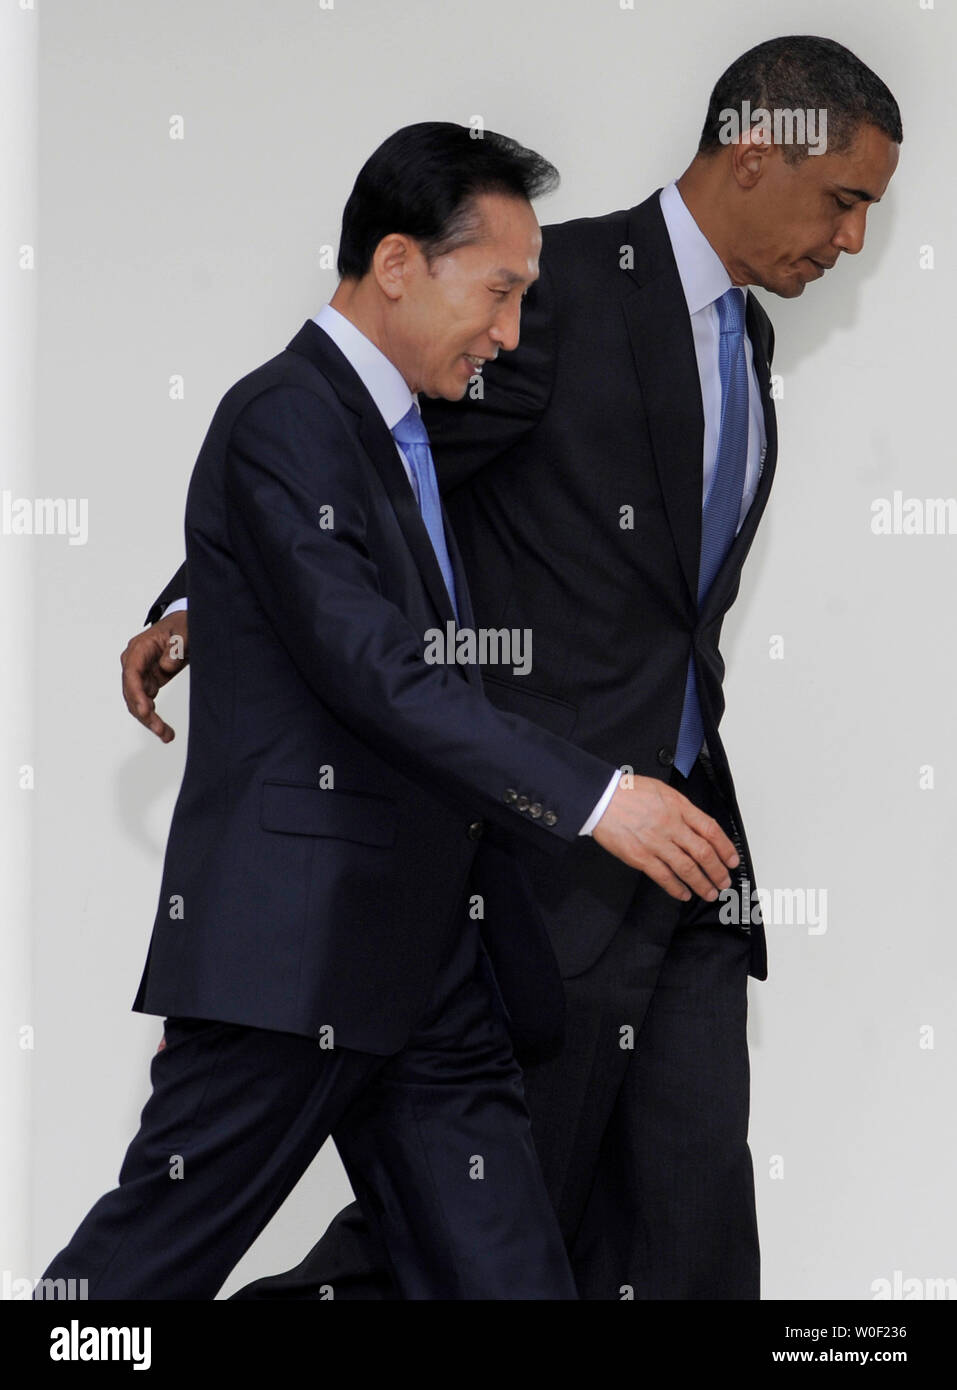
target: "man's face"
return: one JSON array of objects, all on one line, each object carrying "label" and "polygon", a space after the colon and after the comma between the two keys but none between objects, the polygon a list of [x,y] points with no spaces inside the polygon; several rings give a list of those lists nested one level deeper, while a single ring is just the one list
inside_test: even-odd
[{"label": "man's face", "polygon": [[861,125],[850,147],[842,153],[813,154],[795,164],[787,165],[778,147],[762,161],[762,176],[745,194],[746,223],[729,269],[736,282],[758,285],[785,298],[800,296],[808,282],[819,278],[836,263],[842,251],[857,255],[864,243],[868,206],[882,197],[897,166],[900,147],[871,124]]},{"label": "man's face", "polygon": [[501,350],[512,350],[518,345],[521,303],[525,290],[537,278],[541,233],[533,208],[524,198],[488,193],[477,196],[473,203],[482,221],[474,241],[427,263],[419,248],[414,247],[390,334],[393,356],[412,390],[455,401],[464,395],[470,378]]}]

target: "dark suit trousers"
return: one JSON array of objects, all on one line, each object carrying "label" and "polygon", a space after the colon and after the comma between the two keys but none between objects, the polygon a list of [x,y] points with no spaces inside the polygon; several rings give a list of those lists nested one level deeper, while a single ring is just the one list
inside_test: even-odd
[{"label": "dark suit trousers", "polygon": [[[525,1090],[542,1169],[568,1247],[580,1295],[587,1299],[758,1299],[759,1258],[751,1158],[748,1147],[749,1063],[746,1038],[749,937],[745,930],[719,921],[719,907],[696,898],[683,905],[643,878],[629,914],[603,955],[582,975],[566,980],[567,1020],[565,1045],[557,1058],[525,1068]],[[247,1285],[235,1298],[311,1298],[320,1284],[332,1282],[340,1298],[401,1298],[360,1208],[354,1205],[342,1212],[297,1269]],[[705,760],[699,759],[687,780],[674,769],[672,783],[731,833],[731,815]]]},{"label": "dark suit trousers", "polygon": [[153,1090],[123,1164],[118,1187],[99,1199],[45,1277],[88,1279],[90,1299],[211,1299],[288,1194],[331,1132],[370,1223],[377,1262],[404,1299],[574,1299],[574,1286],[557,1221],[546,1194],[531,1137],[520,1072],[483,972],[477,925],[462,912],[452,925],[427,1008],[405,1050],[389,1059],[340,1048],[325,1050],[306,1037],[196,1019],[168,1018],[165,1047],[150,1064]]}]

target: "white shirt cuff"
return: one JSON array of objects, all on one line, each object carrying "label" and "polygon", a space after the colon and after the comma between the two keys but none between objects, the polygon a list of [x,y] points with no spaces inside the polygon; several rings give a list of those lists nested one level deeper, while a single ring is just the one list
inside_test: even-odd
[{"label": "white shirt cuff", "polygon": [[164,609],[161,615],[163,617],[167,616],[178,611],[184,611],[188,609],[188,600],[184,597],[170,602]]},{"label": "white shirt cuff", "polygon": [[622,776],[622,772],[619,768],[613,775],[603,795],[580,830],[578,835],[591,835],[595,827],[598,823],[612,798]]}]

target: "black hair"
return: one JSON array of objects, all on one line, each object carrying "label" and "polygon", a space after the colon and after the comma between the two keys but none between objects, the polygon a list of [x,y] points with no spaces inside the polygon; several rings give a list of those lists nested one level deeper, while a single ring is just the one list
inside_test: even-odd
[{"label": "black hair", "polygon": [[529,200],[554,189],[560,180],[556,168],[539,154],[498,133],[442,122],[422,122],[400,129],[385,140],[363,165],[344,209],[338,260],[339,275],[344,278],[360,278],[368,272],[376,246],[388,233],[401,233],[417,239],[428,261],[473,240],[480,226],[474,203],[477,194],[495,192]]},{"label": "black hair", "polygon": [[[850,147],[862,123],[873,125],[895,143],[902,142],[901,115],[896,101],[884,82],[849,50],[833,40],[815,36],[786,36],[767,41],[743,53],[721,76],[712,91],[697,153],[710,156],[728,141],[720,137],[725,113],[741,111],[746,100],[753,110],[801,112],[825,110],[827,114],[827,150],[840,153]],[[808,144],[784,144],[784,158],[792,164],[808,155]]]}]

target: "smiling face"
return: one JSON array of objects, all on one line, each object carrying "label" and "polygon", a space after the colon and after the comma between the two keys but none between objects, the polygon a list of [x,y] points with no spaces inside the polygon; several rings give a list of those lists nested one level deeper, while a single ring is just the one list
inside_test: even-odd
[{"label": "smiling face", "polygon": [[529,285],[537,278],[541,233],[533,208],[524,198],[497,193],[486,193],[475,196],[473,206],[479,222],[470,243],[427,261],[418,243],[407,237],[386,237],[375,253],[375,273],[391,304],[386,324],[387,354],[401,371],[411,390],[451,400],[464,396],[470,378],[501,350],[514,350],[519,340],[521,302]]},{"label": "smiling face", "polygon": [[786,298],[800,296],[808,282],[821,278],[836,263],[841,253],[856,254],[863,248],[868,207],[881,199],[897,166],[900,146],[871,124],[860,126],[850,147],[844,152],[809,156],[794,165],[786,163],[779,147],[761,151],[740,148],[735,155],[735,177],[744,196],[739,202],[740,220],[726,261],[735,284],[755,284]]}]

